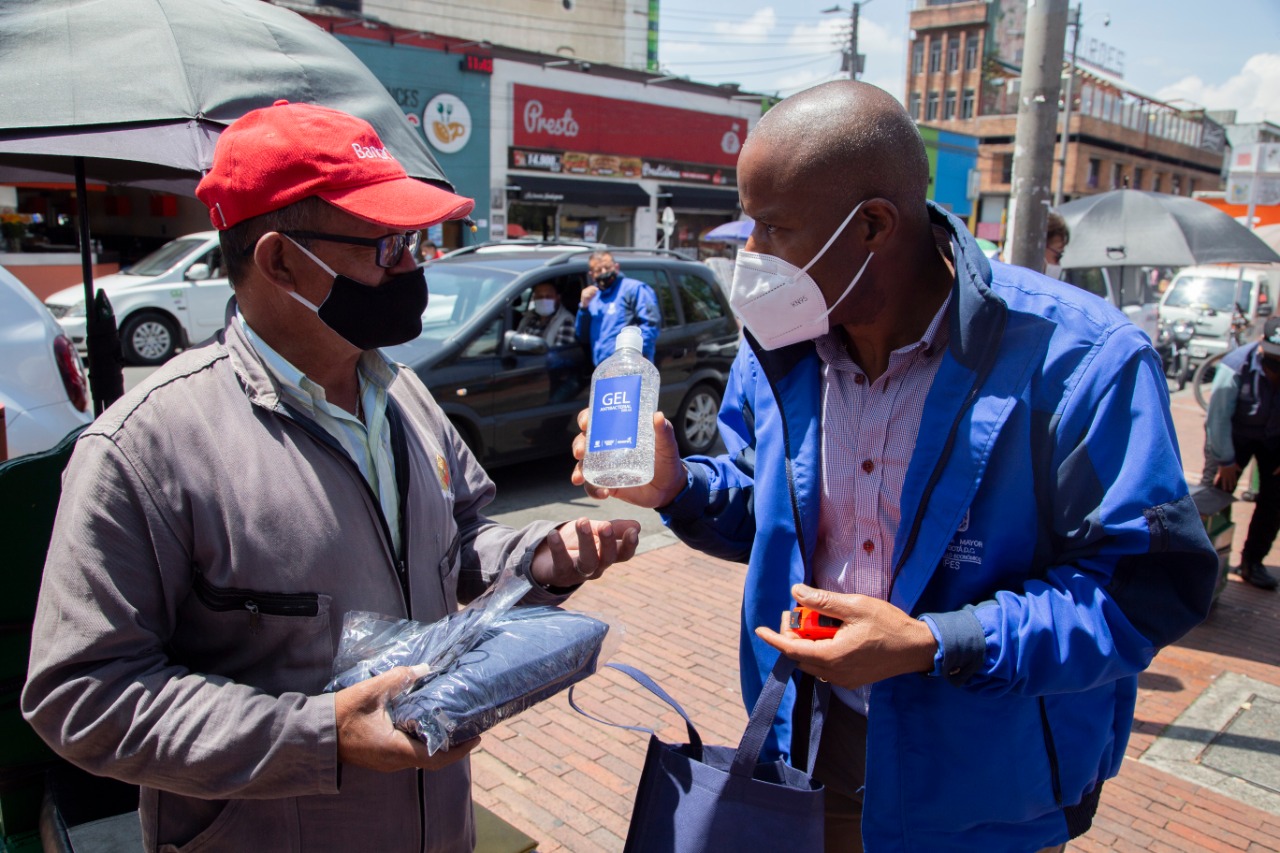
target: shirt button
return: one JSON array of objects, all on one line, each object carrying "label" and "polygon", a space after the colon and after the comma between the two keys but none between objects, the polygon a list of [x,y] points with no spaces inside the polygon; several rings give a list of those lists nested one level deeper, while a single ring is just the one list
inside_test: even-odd
[{"label": "shirt button", "polygon": [[866,473],[872,473],[875,467],[874,462],[869,459],[863,461],[861,465],[862,470]]},{"label": "shirt button", "polygon": [[864,541],[863,546],[862,545],[864,551],[869,554],[875,550],[875,545],[873,541],[868,539],[869,540]]},{"label": "shirt button", "polygon": [[855,384],[860,385],[864,384],[865,380],[865,376],[857,372],[854,376],[854,380]]}]

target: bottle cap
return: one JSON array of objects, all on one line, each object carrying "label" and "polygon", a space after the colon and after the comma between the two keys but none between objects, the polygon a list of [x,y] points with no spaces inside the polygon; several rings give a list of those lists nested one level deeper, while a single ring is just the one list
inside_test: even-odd
[{"label": "bottle cap", "polygon": [[629,348],[638,352],[643,352],[643,338],[639,326],[629,325],[622,328],[618,333],[615,344],[615,352],[624,348]]}]

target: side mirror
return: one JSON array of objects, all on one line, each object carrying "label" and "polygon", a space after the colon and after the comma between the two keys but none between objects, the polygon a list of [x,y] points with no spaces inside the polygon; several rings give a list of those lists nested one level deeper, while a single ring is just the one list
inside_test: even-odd
[{"label": "side mirror", "polygon": [[546,354],[549,349],[547,342],[539,335],[514,333],[510,333],[506,341],[508,351],[513,354],[520,355],[535,355]]},{"label": "side mirror", "polygon": [[184,275],[184,279],[191,281],[201,281],[211,279],[211,270],[209,265],[205,263],[196,263],[189,266]]}]

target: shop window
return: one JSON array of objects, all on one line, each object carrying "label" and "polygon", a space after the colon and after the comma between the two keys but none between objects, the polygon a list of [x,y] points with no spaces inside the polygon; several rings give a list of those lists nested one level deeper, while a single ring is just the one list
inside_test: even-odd
[{"label": "shop window", "polygon": [[1152,190],[1154,192],[1162,192],[1163,175],[1157,172],[1153,173]]},{"label": "shop window", "polygon": [[918,38],[912,42],[912,74],[919,74],[923,71],[924,55],[924,43],[923,39]]},{"label": "shop window", "polygon": [[948,37],[947,44],[947,62],[946,67],[948,73],[957,71],[959,67],[959,58],[960,44],[958,36],[953,35]]},{"label": "shop window", "polygon": [[919,92],[912,92],[909,98],[909,114],[912,119],[918,121],[920,120],[921,97]]},{"label": "shop window", "polygon": [[1123,163],[1116,162],[1112,164],[1111,177],[1111,189],[1117,189],[1122,188],[1123,184]]},{"label": "shop window", "polygon": [[978,54],[979,38],[976,33],[969,33],[966,37],[965,64],[965,70],[972,70],[977,68],[978,62]]},{"label": "shop window", "polygon": [[939,96],[937,92],[931,92],[927,94],[926,121],[936,121],[938,117]]},{"label": "shop window", "polygon": [[1087,188],[1095,189],[1098,187],[1100,176],[1100,160],[1096,158],[1089,158],[1088,163]]},{"label": "shop window", "polygon": [[948,90],[945,95],[944,108],[944,120],[953,120],[956,115],[957,98],[955,90]]},{"label": "shop window", "polygon": [[974,117],[975,93],[973,89],[964,89],[961,106],[961,119],[970,119]]},{"label": "shop window", "polygon": [[725,315],[714,291],[714,285],[701,277],[686,273],[681,276],[681,298],[687,322],[691,323],[719,319]]},{"label": "shop window", "polygon": [[1013,160],[1014,158],[1012,153],[1005,153],[1000,155],[1000,182],[1003,184],[1011,184],[1013,175]]},{"label": "shop window", "polygon": [[1181,175],[1173,175],[1171,178],[1171,193],[1175,195],[1181,195],[1182,186]]},{"label": "shop window", "polygon": [[1145,169],[1142,167],[1135,167],[1133,173],[1132,188],[1140,190],[1142,189],[1145,178]]},{"label": "shop window", "polygon": [[933,36],[930,40],[929,72],[934,73],[939,71],[941,67],[942,45],[941,39]]}]

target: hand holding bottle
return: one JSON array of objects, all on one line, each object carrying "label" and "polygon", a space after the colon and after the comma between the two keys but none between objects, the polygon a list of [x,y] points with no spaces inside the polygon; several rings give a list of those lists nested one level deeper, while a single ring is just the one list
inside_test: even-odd
[{"label": "hand holding bottle", "polygon": [[654,465],[654,477],[648,484],[622,488],[602,488],[586,482],[582,469],[582,460],[586,452],[586,434],[589,426],[590,409],[583,409],[578,416],[578,425],[581,432],[573,441],[573,453],[578,462],[571,476],[572,484],[585,486],[586,493],[591,497],[602,500],[612,496],[633,505],[648,508],[664,506],[672,501],[684,488],[687,482],[687,473],[680,455],[673,426],[661,412],[656,412],[652,419],[655,440]]}]

